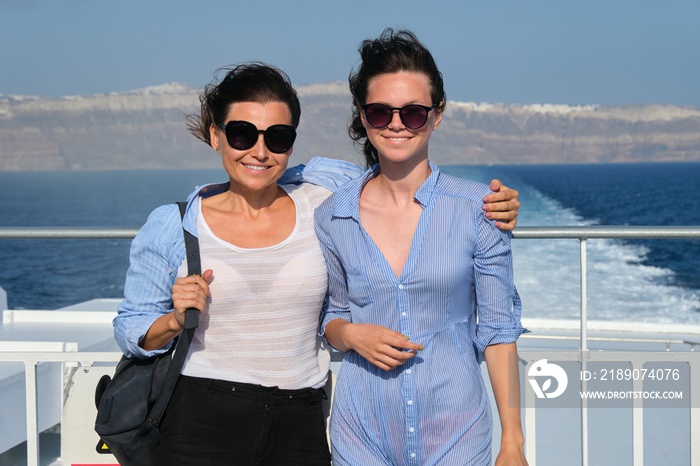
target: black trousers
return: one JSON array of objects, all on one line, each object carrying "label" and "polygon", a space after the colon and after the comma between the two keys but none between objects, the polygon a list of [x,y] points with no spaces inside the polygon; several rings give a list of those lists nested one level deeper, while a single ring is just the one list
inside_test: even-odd
[{"label": "black trousers", "polygon": [[304,466],[330,466],[330,458],[322,402],[325,395],[322,389],[282,390],[275,387],[264,387],[255,385],[181,376],[161,424],[157,466],[193,465],[210,466],[220,465],[261,466],[295,465]]}]

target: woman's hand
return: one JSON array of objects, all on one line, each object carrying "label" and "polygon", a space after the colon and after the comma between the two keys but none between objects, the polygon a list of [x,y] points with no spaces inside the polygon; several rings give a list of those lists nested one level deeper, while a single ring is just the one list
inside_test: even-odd
[{"label": "woman's hand", "polygon": [[498,179],[491,180],[490,189],[495,192],[484,197],[483,202],[484,202],[483,209],[487,218],[497,220],[495,226],[500,229],[505,230],[513,230],[517,223],[518,210],[520,206],[518,199],[519,191],[506,187]]},{"label": "woman's hand", "polygon": [[185,311],[191,307],[203,312],[206,307],[206,303],[209,296],[209,287],[213,274],[212,270],[208,269],[201,276],[195,275],[177,279],[172,288],[174,310],[159,317],[153,323],[139,343],[140,347],[147,351],[156,350],[162,348],[184,330]]},{"label": "woman's hand", "polygon": [[502,442],[500,451],[493,466],[528,466],[528,463],[526,459],[522,445],[512,444],[505,444]]},{"label": "woman's hand", "polygon": [[201,275],[194,275],[178,278],[172,288],[172,295],[175,318],[181,329],[184,329],[185,315],[185,311],[190,308],[194,308],[202,312],[205,310],[208,298],[210,297],[209,283],[211,282],[213,271],[209,268]]},{"label": "woman's hand", "polygon": [[340,319],[336,319],[327,324],[325,332],[328,340],[336,349],[343,351],[353,350],[381,369],[387,371],[399,366],[415,356],[416,352],[423,349],[422,345],[408,341],[409,337],[385,327],[371,324],[356,324]]}]

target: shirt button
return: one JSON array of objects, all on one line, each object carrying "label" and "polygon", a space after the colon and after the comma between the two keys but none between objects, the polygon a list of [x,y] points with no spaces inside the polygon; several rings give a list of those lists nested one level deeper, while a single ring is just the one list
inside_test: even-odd
[{"label": "shirt button", "polygon": [[407,403],[409,406],[413,404],[413,401],[412,400],[408,400]]},{"label": "shirt button", "polygon": [[406,312],[402,312],[402,314],[400,314],[404,317],[408,314]]},{"label": "shirt button", "polygon": [[409,369],[408,368],[405,372],[407,373],[405,374],[411,374],[411,370]]},{"label": "shirt button", "polygon": [[411,453],[410,456],[411,458],[415,458],[416,456],[416,454],[415,453]]},{"label": "shirt button", "polygon": [[409,430],[410,433],[412,433],[416,430],[412,427],[410,427]]},{"label": "shirt button", "polygon": [[398,287],[399,289],[403,289],[404,287],[404,285],[403,284],[399,284]]}]

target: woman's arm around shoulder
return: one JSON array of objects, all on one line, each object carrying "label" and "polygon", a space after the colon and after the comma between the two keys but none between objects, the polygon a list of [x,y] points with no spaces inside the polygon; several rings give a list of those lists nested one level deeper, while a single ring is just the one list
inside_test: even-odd
[{"label": "woman's arm around shoulder", "polygon": [[[299,165],[288,168],[280,179],[278,184],[292,184],[309,183],[324,187],[333,192],[337,191],[339,187],[363,174],[367,169],[347,161],[322,157],[314,157],[305,165]],[[519,195],[518,191],[502,184],[500,180],[493,179],[490,184],[491,193],[483,198],[483,209],[487,218],[491,220],[496,220],[496,227],[503,230],[510,231],[515,228],[520,204],[518,199]]]},{"label": "woman's arm around shoulder", "polygon": [[280,184],[292,184],[309,183],[323,187],[333,192],[337,191],[339,187],[347,182],[356,178],[365,172],[364,168],[347,161],[336,159],[321,157],[314,157],[305,165],[300,165],[288,168],[278,182]]},{"label": "woman's arm around shoulder", "polygon": [[493,179],[490,184],[491,194],[486,195],[483,199],[484,204],[483,209],[487,218],[491,220],[497,220],[496,227],[503,230],[510,231],[514,229],[517,223],[518,212],[520,205],[518,200],[519,194],[516,190],[509,188],[501,183],[499,179]]}]

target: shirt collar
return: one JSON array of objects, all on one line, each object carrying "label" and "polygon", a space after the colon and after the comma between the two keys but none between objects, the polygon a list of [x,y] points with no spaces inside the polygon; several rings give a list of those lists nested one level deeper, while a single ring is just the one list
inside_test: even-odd
[{"label": "shirt collar", "polygon": [[197,188],[190,196],[190,200],[196,196],[199,196],[205,198],[213,196],[229,190],[230,188],[230,182],[223,182],[221,183],[214,183],[205,185]]},{"label": "shirt collar", "polygon": [[428,163],[431,172],[429,176],[419,188],[414,197],[415,200],[420,203],[424,210],[426,208],[433,196],[440,175],[440,171],[438,166],[429,161]]},{"label": "shirt collar", "polygon": [[[347,183],[340,188],[333,198],[332,211],[332,215],[336,217],[349,217],[354,219],[359,222],[359,198],[363,187],[369,180],[377,176],[380,170],[379,164],[375,164],[361,176]],[[440,175],[440,171],[438,166],[429,161],[430,174],[414,195],[414,199],[425,209],[432,198]]]},{"label": "shirt collar", "polygon": [[186,230],[196,236],[197,236],[197,227],[196,229],[199,207],[200,197],[209,197],[229,190],[230,186],[230,182],[225,182],[223,183],[214,183],[205,185],[197,188],[188,196],[186,211],[183,220],[183,225]]}]

